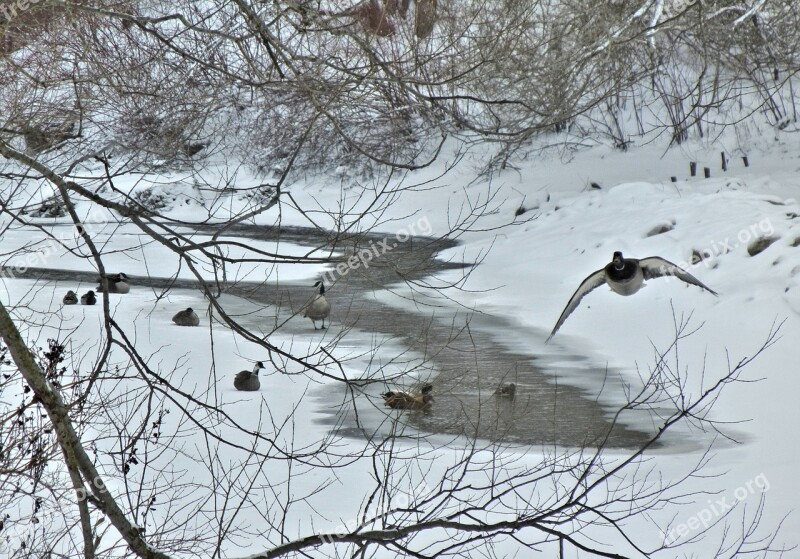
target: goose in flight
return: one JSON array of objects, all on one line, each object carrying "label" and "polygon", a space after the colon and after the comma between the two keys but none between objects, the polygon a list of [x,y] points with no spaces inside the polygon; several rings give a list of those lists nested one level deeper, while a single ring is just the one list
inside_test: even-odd
[{"label": "goose in flight", "polygon": [[618,251],[613,254],[612,262],[601,269],[594,272],[584,279],[567,304],[547,340],[548,342],[553,337],[569,316],[577,307],[585,295],[607,282],[612,291],[624,296],[632,295],[641,289],[644,280],[667,276],[674,276],[685,282],[702,288],[716,296],[718,294],[709,288],[692,275],[673,263],[656,255],[642,259],[624,258],[622,252]]}]

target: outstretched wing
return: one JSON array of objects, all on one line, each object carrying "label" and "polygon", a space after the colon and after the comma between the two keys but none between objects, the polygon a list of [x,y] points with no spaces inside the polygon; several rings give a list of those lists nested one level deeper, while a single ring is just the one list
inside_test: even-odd
[{"label": "outstretched wing", "polygon": [[673,263],[662,258],[653,256],[642,259],[639,262],[645,279],[649,279],[666,276],[674,276],[689,284],[695,285],[704,289],[716,296],[719,294],[709,288],[699,280],[689,273]]},{"label": "outstretched wing", "polygon": [[548,343],[568,317],[577,307],[584,296],[593,290],[606,282],[604,268],[593,273],[589,277],[585,278],[573,295],[569,302],[566,306],[551,333],[547,339]]}]

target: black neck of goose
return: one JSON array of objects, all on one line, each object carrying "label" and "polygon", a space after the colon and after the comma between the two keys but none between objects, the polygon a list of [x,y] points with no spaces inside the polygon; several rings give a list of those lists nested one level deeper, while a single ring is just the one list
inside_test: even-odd
[{"label": "black neck of goose", "polygon": [[613,262],[606,267],[606,274],[613,280],[621,281],[624,280],[629,279],[635,275],[637,270],[637,266],[635,262],[631,262],[623,260],[618,264]]}]

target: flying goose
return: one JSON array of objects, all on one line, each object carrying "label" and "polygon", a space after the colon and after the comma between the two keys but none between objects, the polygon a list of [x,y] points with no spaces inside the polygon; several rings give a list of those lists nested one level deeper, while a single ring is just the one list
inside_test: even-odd
[{"label": "flying goose", "polygon": [[316,320],[322,320],[322,329],[325,329],[325,319],[330,315],[330,304],[324,296],[325,290],[324,283],[321,281],[317,281],[314,285],[316,292],[312,299],[308,302],[304,308],[304,312],[303,316],[311,319],[315,330],[317,329],[316,324]]},{"label": "flying goose", "polygon": [[177,313],[172,317],[172,321],[176,324],[180,326],[198,326],[200,322],[199,316],[194,312],[192,308],[188,308]]},{"label": "flying goose", "polygon": [[66,305],[74,305],[78,303],[78,298],[74,291],[70,290],[69,290],[63,299],[63,304]]},{"label": "flying goose", "polygon": [[433,400],[431,393],[433,387],[429,384],[423,386],[419,393],[402,391],[391,391],[387,392],[382,395],[386,406],[396,409],[421,410],[427,407]]},{"label": "flying goose", "polygon": [[95,293],[93,290],[89,290],[88,292],[80,297],[80,301],[82,305],[95,305],[96,299]]},{"label": "flying goose", "polygon": [[584,279],[566,306],[547,340],[548,341],[553,337],[569,316],[577,307],[584,296],[606,282],[613,292],[627,297],[637,292],[644,285],[642,281],[665,276],[674,276],[687,283],[699,286],[717,297],[717,293],[709,288],[692,275],[673,263],[657,256],[648,257],[643,259],[624,258],[622,252],[618,251],[613,254],[613,261],[601,269],[594,272]]},{"label": "flying goose", "polygon": [[252,371],[243,370],[236,374],[234,381],[234,385],[237,390],[244,391],[258,391],[260,388],[260,382],[258,376],[259,370],[264,368],[263,362],[257,361]]},{"label": "flying goose", "polygon": [[123,273],[119,273],[117,274],[109,274],[98,278],[99,284],[96,291],[100,292],[107,291],[108,293],[129,294],[130,288],[127,275]]}]

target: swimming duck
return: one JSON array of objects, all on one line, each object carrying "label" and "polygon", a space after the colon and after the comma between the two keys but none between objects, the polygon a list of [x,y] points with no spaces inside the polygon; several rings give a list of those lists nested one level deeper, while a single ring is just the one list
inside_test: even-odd
[{"label": "swimming duck", "polygon": [[386,406],[396,409],[421,410],[429,406],[433,399],[431,393],[433,386],[429,384],[423,386],[419,393],[400,391],[391,391],[387,392],[382,395]]},{"label": "swimming duck", "polygon": [[177,313],[172,317],[172,321],[176,324],[180,326],[198,326],[200,322],[199,316],[194,312],[192,308],[188,308]]},{"label": "swimming duck", "polygon": [[314,285],[316,292],[312,299],[308,302],[304,308],[304,312],[303,316],[311,319],[315,330],[317,329],[316,324],[316,320],[322,320],[322,329],[325,329],[325,319],[330,315],[330,304],[324,296],[325,288],[323,281],[317,281]]},{"label": "swimming duck", "polygon": [[494,394],[501,397],[512,398],[515,396],[516,387],[516,383],[509,383],[507,384],[501,384],[497,389]]},{"label": "swimming duck", "polygon": [[260,388],[260,382],[258,376],[259,370],[264,368],[263,362],[257,361],[252,371],[243,370],[236,374],[234,381],[234,385],[237,390],[244,391],[258,391]]},{"label": "swimming duck", "polygon": [[74,305],[78,303],[78,298],[74,291],[70,290],[69,290],[63,299],[63,304],[66,305]]},{"label": "swimming duck", "polygon": [[583,297],[596,288],[605,283],[616,293],[625,296],[631,295],[640,290],[645,280],[667,276],[674,276],[687,283],[698,286],[716,296],[718,294],[709,288],[692,275],[676,265],[660,257],[655,256],[642,259],[624,258],[622,252],[618,251],[613,254],[612,261],[603,268],[594,272],[584,279],[566,306],[547,340],[549,341],[579,304]]},{"label": "swimming duck", "polygon": [[98,279],[99,284],[97,288],[98,293],[99,292],[107,291],[109,293],[125,294],[130,292],[130,288],[127,275],[123,273],[116,274],[111,274],[103,276]]},{"label": "swimming duck", "polygon": [[80,297],[80,301],[82,305],[95,305],[96,299],[95,293],[93,290],[89,290],[88,292]]}]

